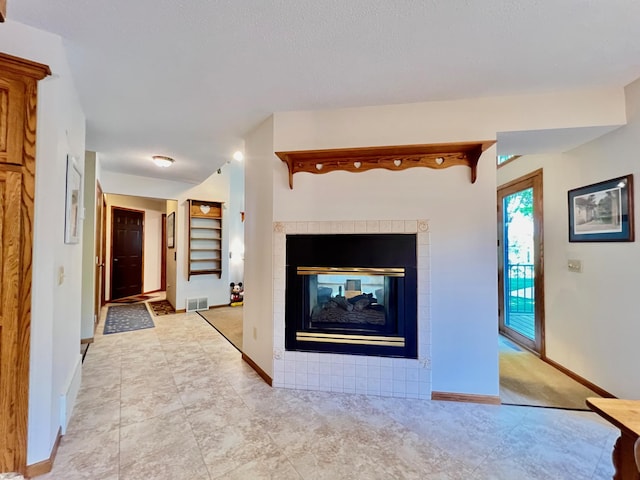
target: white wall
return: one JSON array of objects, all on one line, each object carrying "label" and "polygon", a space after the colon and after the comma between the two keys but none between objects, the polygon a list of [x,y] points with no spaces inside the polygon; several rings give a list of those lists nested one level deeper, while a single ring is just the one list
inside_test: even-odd
[{"label": "white wall", "polygon": [[[542,130],[622,124],[625,120],[622,89],[608,89],[577,92],[318,111],[278,113],[246,138],[246,275],[248,286],[259,284],[261,289],[273,290],[272,266],[258,259],[267,248],[272,222],[407,219],[429,219],[431,250],[432,387],[434,391],[498,395],[497,327],[496,196],[495,147],[485,153],[479,163],[478,181],[472,186],[468,167],[455,167],[438,171],[418,168],[399,172],[376,170],[359,173],[335,172],[324,175],[301,173],[294,176],[294,190],[289,190],[287,168],[272,153],[278,151],[495,140],[498,132]],[[245,351],[268,373],[272,371],[273,340],[260,335],[271,328],[248,296],[245,300]],[[270,305],[268,298],[258,300],[263,313]],[[258,329],[258,340],[253,340],[253,325]]]},{"label": "white wall", "polygon": [[[195,297],[208,297],[210,305],[224,305],[229,303],[229,216],[240,210],[231,204],[230,193],[230,165],[224,165],[221,170],[221,174],[214,173],[198,185],[126,175],[102,170],[100,180],[105,192],[126,195],[135,195],[160,199],[172,199],[177,201],[175,224],[175,249],[168,251],[176,256],[175,309],[185,309],[186,298]],[[223,202],[223,227],[222,266],[223,272],[220,279],[215,275],[192,276],[188,281],[187,259],[188,237],[188,199],[205,200]]]},{"label": "white wall", "polygon": [[245,233],[245,285],[243,327],[243,352],[261,367],[273,379],[273,271],[272,260],[273,242],[272,238],[273,210],[273,185],[274,171],[281,162],[273,154],[273,120],[271,116],[245,138],[245,203],[246,213],[244,225]]},{"label": "white wall", "polygon": [[162,215],[166,209],[166,204],[164,200],[133,196],[106,194],[106,246],[105,297],[108,301],[111,297],[112,238],[112,213],[113,207],[120,207],[144,212],[144,225],[143,236],[144,240],[143,255],[143,278],[142,293],[152,292],[160,290],[161,282]]},{"label": "white wall", "polygon": [[[221,174],[214,173],[200,184],[180,193],[177,198],[178,208],[176,215],[176,243],[177,261],[176,270],[177,274],[176,303],[176,309],[186,309],[186,298],[199,297],[207,297],[210,305],[227,305],[229,301],[229,218],[230,214],[229,201],[229,171],[224,167]],[[195,275],[188,279],[188,248],[189,244],[188,233],[188,203],[188,199],[223,202],[222,218],[222,273],[220,278],[216,275]]]},{"label": "white wall", "polygon": [[[66,155],[71,154],[78,158],[80,170],[84,168],[85,134],[85,118],[71,75],[62,41],[60,37],[9,20],[0,27],[0,42],[3,52],[49,65],[54,74],[39,83],[36,155],[36,176],[32,303],[28,443],[27,463],[32,464],[49,458],[58,430],[61,426],[60,397],[69,393],[73,375],[81,359],[79,351],[82,269],[82,244],[64,245],[64,219]],[[64,269],[63,283],[58,283],[59,272]],[[74,397],[66,400],[73,405]]]},{"label": "white wall", "polygon": [[244,272],[244,227],[241,214],[244,210],[244,161],[232,160],[225,168],[229,168],[230,178],[229,207],[225,213],[228,217],[229,241],[230,258],[229,259],[229,280],[234,283],[243,282]]},{"label": "white wall", "polygon": [[[640,79],[626,87],[628,124],[609,134],[564,154],[530,156],[522,157],[498,169],[498,182],[502,184],[538,168],[543,168],[544,216],[546,353],[549,358],[620,398],[640,398],[640,382],[637,370],[640,360],[638,341],[640,337],[640,324],[637,320],[637,272],[635,266],[640,264],[640,245],[637,240],[631,243],[568,243],[567,191],[571,189],[629,174],[635,174],[635,199],[639,198],[640,171],[637,155],[640,145]],[[568,272],[567,262],[570,258],[582,260],[583,273]],[[638,238],[638,215],[636,215],[636,238]]]},{"label": "white wall", "polygon": [[[432,365],[432,387],[433,391],[498,395],[497,322],[495,183],[495,148],[491,148],[480,158],[477,184],[471,184],[469,167],[453,167],[442,170],[418,168],[395,172],[380,169],[361,173],[337,172],[323,175],[295,174],[293,191],[289,189],[287,170],[282,162],[277,166],[274,184],[274,221],[405,220],[428,219],[431,240],[431,284],[419,284],[419,294],[429,295],[431,299],[431,356],[423,355]],[[309,138],[310,132],[300,130],[300,122],[288,122],[282,127],[277,114],[275,124],[276,150],[298,150],[344,146],[324,129],[334,120],[323,111],[323,120],[315,118],[310,129],[324,131],[325,136],[312,145],[295,142],[296,138]],[[349,146],[367,146],[376,142],[377,136],[366,137],[367,129],[375,133],[378,116],[368,112],[354,110],[343,120],[362,144]],[[393,139],[387,131],[389,145],[443,141],[436,139],[423,141],[408,135],[405,128],[417,120],[423,127],[431,121],[427,114],[418,119],[412,118],[398,119]],[[479,140],[492,137],[487,131],[461,138],[449,133],[448,141]],[[344,110],[336,115],[344,116]],[[341,128],[336,132],[342,136]]]},{"label": "white wall", "polygon": [[[177,273],[177,256],[176,252],[178,247],[175,241],[175,230],[174,233],[174,247],[170,249],[167,245],[166,260],[166,298],[175,309],[176,307],[176,295]],[[177,201],[173,200],[166,200],[166,215],[177,212]]]}]

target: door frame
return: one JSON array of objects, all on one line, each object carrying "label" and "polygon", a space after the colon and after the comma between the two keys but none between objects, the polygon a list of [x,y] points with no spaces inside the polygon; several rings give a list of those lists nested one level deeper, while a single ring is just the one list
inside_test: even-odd
[{"label": "door frame", "polygon": [[102,233],[101,256],[104,267],[102,268],[101,279],[102,285],[100,302],[103,307],[106,303],[106,275],[107,263],[106,265],[107,257],[107,204],[106,197],[103,193],[102,198],[102,208],[103,212],[102,219]]},{"label": "door frame", "polygon": [[113,300],[113,257],[114,233],[114,211],[119,210],[140,213],[142,217],[142,227],[141,250],[141,294],[144,294],[144,274],[145,270],[144,266],[145,242],[145,211],[136,209],[112,205],[111,208],[111,229],[110,258],[110,284],[109,288],[110,292],[110,300]]},{"label": "door frame", "polygon": [[[545,339],[544,280],[543,186],[543,169],[538,169],[525,175],[499,186],[497,190],[498,258],[498,284],[499,306],[499,329],[500,333],[543,358],[545,357],[546,344]],[[533,188],[534,254],[534,295],[535,341],[533,342],[518,333],[504,327],[505,316],[504,243],[504,230],[503,199],[507,196],[528,188]]]},{"label": "door frame", "polygon": [[100,320],[101,308],[103,306],[104,292],[104,269],[105,267],[103,243],[104,239],[104,233],[103,229],[104,223],[103,218],[105,214],[103,203],[103,192],[100,183],[97,179],[96,182],[95,226],[95,257],[96,255],[95,268],[94,315],[94,333]]},{"label": "door frame", "polygon": [[161,291],[166,291],[166,268],[167,246],[167,237],[166,233],[167,229],[167,213],[162,213],[161,228],[161,278],[160,287]]}]

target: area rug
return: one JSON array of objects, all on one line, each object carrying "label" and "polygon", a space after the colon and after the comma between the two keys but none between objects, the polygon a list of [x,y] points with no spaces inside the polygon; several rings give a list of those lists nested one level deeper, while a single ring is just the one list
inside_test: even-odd
[{"label": "area rug", "polygon": [[201,316],[230,342],[237,349],[241,352],[243,343],[242,339],[243,335],[243,306],[231,307],[226,307],[214,308],[207,310],[197,312]]},{"label": "area rug", "polygon": [[160,300],[158,301],[148,302],[148,304],[156,316],[172,314],[176,313],[175,310],[169,301],[165,300]]},{"label": "area rug", "polygon": [[133,303],[142,302],[150,299],[154,297],[150,295],[133,295],[135,296],[126,297],[109,301],[109,303]]},{"label": "area rug", "polygon": [[150,328],[155,326],[151,317],[144,303],[140,304],[109,306],[108,309],[103,333],[104,335]]}]

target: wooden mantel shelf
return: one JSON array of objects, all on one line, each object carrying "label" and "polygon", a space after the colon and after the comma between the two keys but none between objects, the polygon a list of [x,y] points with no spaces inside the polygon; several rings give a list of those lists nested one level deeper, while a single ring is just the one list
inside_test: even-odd
[{"label": "wooden mantel shelf", "polygon": [[475,183],[477,176],[477,164],[481,153],[496,142],[493,141],[482,141],[478,142],[413,145],[372,147],[318,150],[274,152],[282,161],[286,163],[289,171],[289,186],[293,190],[293,174],[300,172],[321,174],[337,171],[361,172],[377,168],[384,168],[390,170],[402,170],[414,167],[424,167],[436,169],[446,168],[457,165],[465,165],[471,168],[471,183]]}]

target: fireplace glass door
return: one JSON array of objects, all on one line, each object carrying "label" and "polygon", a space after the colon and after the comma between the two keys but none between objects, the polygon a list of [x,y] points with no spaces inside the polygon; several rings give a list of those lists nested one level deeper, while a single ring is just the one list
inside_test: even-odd
[{"label": "fireplace glass door", "polygon": [[386,269],[363,268],[355,269],[318,267],[314,268],[298,267],[298,275],[306,275],[307,302],[308,330],[324,330],[329,329],[367,332],[392,333],[397,330],[396,307],[395,303],[398,289],[398,278],[404,277],[404,268]]},{"label": "fireplace glass door", "polygon": [[398,234],[354,235],[293,235],[287,237],[287,273],[285,319],[285,347],[289,350],[328,352],[415,358],[417,354],[417,305],[416,242],[415,235]]}]

